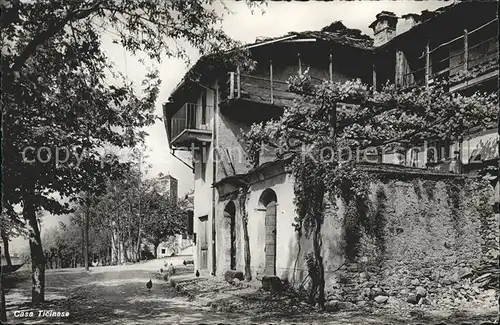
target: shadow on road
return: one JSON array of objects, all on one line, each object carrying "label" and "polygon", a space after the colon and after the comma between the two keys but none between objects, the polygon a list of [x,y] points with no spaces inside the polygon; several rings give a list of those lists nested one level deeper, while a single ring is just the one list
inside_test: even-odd
[{"label": "shadow on road", "polygon": [[[22,272],[8,276],[5,280],[7,307],[9,322],[18,323],[21,319],[14,318],[13,311],[32,311],[38,316],[38,310],[51,310],[70,313],[68,318],[44,318],[34,317],[22,320],[25,324],[42,323],[68,323],[91,324],[101,323],[112,324],[155,324],[167,322],[198,323],[209,320],[223,322],[227,321],[232,316],[221,313],[214,313],[195,306],[185,298],[177,295],[174,288],[170,287],[165,281],[153,279],[152,272],[144,270],[127,270],[123,268],[111,268],[106,272],[87,272],[81,269],[48,270],[46,276],[46,302],[40,306],[33,308],[30,301],[31,291],[31,278],[29,272]],[[149,292],[144,284],[152,277],[153,287]],[[179,268],[179,274],[193,272],[185,268]]]},{"label": "shadow on road", "polygon": [[[430,315],[417,310],[409,315],[400,315],[380,308],[322,313],[315,312],[311,307],[296,308],[298,302],[279,296],[270,297],[267,293],[255,292],[251,294],[252,288],[247,288],[248,292],[241,292],[238,296],[238,289],[224,282],[220,283],[215,279],[196,279],[182,283],[184,287],[196,286],[195,295],[211,297],[212,305],[204,305],[185,294],[180,294],[166,282],[155,278],[154,271],[125,266],[94,269],[88,272],[82,269],[48,270],[46,276],[46,302],[35,308],[31,306],[31,273],[26,271],[13,273],[5,277],[5,287],[9,322],[28,324],[58,323],[75,324],[154,324],[177,323],[188,324],[211,323],[273,323],[342,324],[403,324],[470,323],[481,324],[488,320],[494,320],[497,315],[473,315],[457,311],[451,311],[446,315],[442,314]],[[56,312],[69,312],[69,317],[43,318],[37,317],[38,310],[52,310]],[[36,316],[20,319],[14,317],[14,311],[33,311]],[[192,269],[179,267],[175,269],[177,277],[192,274]],[[150,278],[154,282],[151,291],[147,290],[146,283]],[[212,291],[226,294],[225,298],[217,299],[218,293],[212,297]],[[211,286],[207,284],[212,281],[217,283]]]}]

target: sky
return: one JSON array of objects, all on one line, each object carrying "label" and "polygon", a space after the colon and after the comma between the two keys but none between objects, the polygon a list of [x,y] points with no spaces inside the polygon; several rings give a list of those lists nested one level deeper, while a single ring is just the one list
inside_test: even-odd
[{"label": "sky", "polygon": [[[244,2],[238,1],[224,0],[225,3],[232,13],[224,16],[222,27],[227,34],[234,39],[246,43],[254,42],[257,37],[272,37],[284,35],[292,31],[318,30],[339,19],[349,28],[360,29],[363,33],[373,36],[372,30],[368,28],[369,24],[375,20],[375,15],[383,10],[391,11],[400,16],[406,13],[419,13],[423,10],[433,10],[451,3],[440,1],[357,1],[341,2],[337,1],[327,2],[312,1],[306,2],[268,1],[268,5],[261,8],[254,8],[253,13]],[[156,104],[156,114],[162,116],[162,103],[166,102],[172,90],[180,81],[189,67],[182,60],[165,58],[159,63],[151,60],[143,55],[134,55],[126,51],[118,44],[113,43],[114,35],[109,31],[103,35],[103,45],[109,60],[113,61],[117,69],[125,75],[132,82],[139,87],[148,69],[155,68],[159,70],[162,83],[158,100]],[[192,171],[170,154],[164,125],[161,120],[155,124],[145,129],[148,133],[146,141],[147,151],[145,155],[145,162],[150,165],[148,176],[155,176],[159,173],[169,174],[178,179],[179,188],[177,193],[181,196],[193,188],[194,180]],[[42,230],[56,226],[60,220],[66,221],[68,216],[58,217],[51,216],[43,219]],[[17,252],[27,245],[27,241],[16,239],[11,244],[13,252]],[[192,65],[199,57],[198,53],[192,49],[188,49]],[[175,153],[189,163],[191,159],[186,154]],[[220,10],[220,5],[214,9]]]}]

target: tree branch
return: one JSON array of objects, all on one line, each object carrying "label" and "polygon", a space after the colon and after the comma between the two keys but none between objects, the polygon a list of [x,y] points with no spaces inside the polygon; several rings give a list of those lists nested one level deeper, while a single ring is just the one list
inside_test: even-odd
[{"label": "tree branch", "polygon": [[22,51],[20,55],[15,58],[11,71],[19,71],[23,67],[26,62],[35,52],[37,47],[45,42],[58,33],[71,21],[75,21],[80,20],[86,18],[98,10],[100,5],[101,5],[101,1],[97,1],[94,5],[88,8],[77,11],[71,11],[60,21],[55,23],[47,29],[43,31],[33,38]]}]

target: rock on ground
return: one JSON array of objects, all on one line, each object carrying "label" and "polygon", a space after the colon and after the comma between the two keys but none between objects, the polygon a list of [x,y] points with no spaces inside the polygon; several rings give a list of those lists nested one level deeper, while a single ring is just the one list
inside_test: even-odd
[{"label": "rock on ground", "polygon": [[377,303],[382,304],[387,302],[388,298],[389,297],[385,296],[379,295],[378,297],[377,295],[374,299]]}]

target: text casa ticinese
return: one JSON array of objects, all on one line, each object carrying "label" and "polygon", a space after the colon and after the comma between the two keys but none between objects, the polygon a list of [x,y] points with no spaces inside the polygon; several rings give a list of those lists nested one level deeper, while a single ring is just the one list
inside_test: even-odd
[{"label": "text casa ticinese", "polygon": [[37,311],[14,311],[13,314],[15,318],[23,318],[44,317],[66,317],[70,316],[68,311],[59,312],[61,311],[47,310],[39,310]]}]

